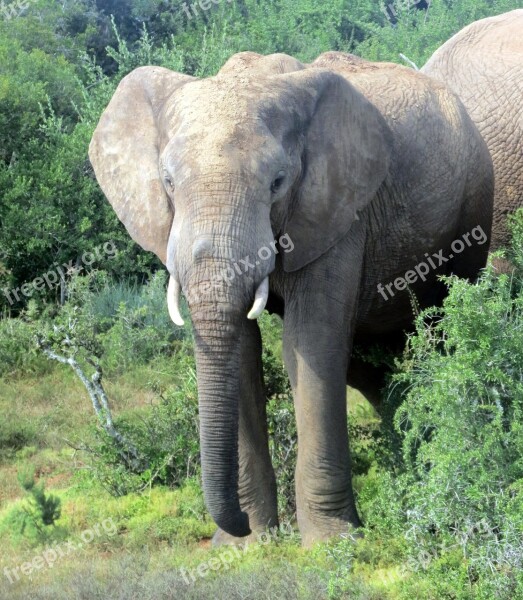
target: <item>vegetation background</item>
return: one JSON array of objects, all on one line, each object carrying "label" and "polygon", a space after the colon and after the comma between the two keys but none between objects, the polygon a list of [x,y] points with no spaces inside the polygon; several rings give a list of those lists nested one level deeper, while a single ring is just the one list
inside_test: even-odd
[{"label": "vegetation background", "polygon": [[[392,360],[396,372],[384,394],[384,415],[377,415],[358,394],[348,389],[349,417],[358,505],[366,523],[364,538],[347,537],[305,552],[295,536],[250,549],[226,568],[218,568],[188,586],[179,569],[193,569],[221,553],[209,547],[214,527],[203,505],[199,479],[197,402],[190,327],[175,332],[167,316],[164,297],[166,278],[159,260],[134,245],[98,188],[86,153],[97,120],[122,77],[139,65],[156,64],[201,77],[214,74],[232,53],[242,51],[285,52],[307,62],[326,50],[348,51],[372,60],[405,62],[400,53],[419,66],[451,35],[475,20],[522,6],[518,0],[398,0],[382,3],[372,0],[223,0],[189,19],[180,0],[31,0],[23,5],[6,0],[0,4],[0,291],[0,390],[0,598],[280,598],[523,599],[523,217],[513,219],[513,244],[505,251],[514,266],[512,275],[498,275],[491,266],[476,285],[449,279],[449,297],[444,308],[419,314],[403,356],[394,361],[377,347],[368,360]],[[273,461],[277,469],[281,520],[294,520],[293,472],[297,443],[288,383],[281,361],[280,322],[266,314],[262,319],[265,370]],[[69,365],[50,361],[43,348],[75,361],[88,376],[101,369],[115,427],[126,442],[118,445],[98,417],[87,391]],[[110,517],[117,526],[116,536],[103,535],[57,561],[52,568],[19,569],[54,544],[73,540]],[[66,263],[68,267],[52,287],[30,283]],[[117,253],[100,252],[90,268],[83,257],[111,241]]]}]

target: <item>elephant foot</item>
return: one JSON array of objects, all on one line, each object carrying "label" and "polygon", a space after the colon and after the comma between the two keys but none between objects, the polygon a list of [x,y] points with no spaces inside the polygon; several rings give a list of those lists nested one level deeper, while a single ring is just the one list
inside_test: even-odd
[{"label": "elephant foot", "polygon": [[213,547],[228,546],[232,546],[245,547],[251,544],[258,543],[263,537],[263,533],[267,530],[262,528],[253,531],[248,536],[240,537],[233,536],[218,528],[213,537],[211,542]]},{"label": "elephant foot", "polygon": [[302,547],[309,548],[320,542],[325,542],[337,538],[344,538],[349,537],[356,539],[363,537],[362,524],[358,516],[344,517],[339,517],[319,518],[311,519],[310,517],[302,518],[298,515],[299,526],[302,539]]}]

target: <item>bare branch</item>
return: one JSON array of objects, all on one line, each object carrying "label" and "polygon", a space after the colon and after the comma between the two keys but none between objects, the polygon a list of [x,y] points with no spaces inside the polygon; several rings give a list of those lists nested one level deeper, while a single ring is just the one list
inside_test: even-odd
[{"label": "bare branch", "polygon": [[[37,344],[48,358],[70,366],[85,386],[100,424],[107,434],[114,440],[119,451],[120,456],[127,467],[134,472],[141,472],[148,467],[147,463],[134,445],[118,432],[114,425],[107,395],[102,384],[102,369],[98,362],[90,358],[85,359],[96,370],[90,380],[78,362],[75,358],[62,356],[53,351],[42,339],[38,339]],[[67,336],[63,342],[69,346],[74,346]]]}]

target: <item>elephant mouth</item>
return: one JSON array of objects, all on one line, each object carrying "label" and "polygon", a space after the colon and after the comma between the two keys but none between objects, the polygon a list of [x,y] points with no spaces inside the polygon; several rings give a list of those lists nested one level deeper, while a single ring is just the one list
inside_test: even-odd
[{"label": "elephant mouth", "polygon": [[[180,298],[182,291],[180,283],[175,275],[171,275],[169,281],[167,295],[167,304],[170,317],[174,324],[178,326],[184,326],[184,320],[181,315],[180,304]],[[259,319],[265,308],[268,300],[269,292],[269,278],[267,275],[259,285],[255,292],[253,304],[247,315],[247,319],[254,320]]]}]

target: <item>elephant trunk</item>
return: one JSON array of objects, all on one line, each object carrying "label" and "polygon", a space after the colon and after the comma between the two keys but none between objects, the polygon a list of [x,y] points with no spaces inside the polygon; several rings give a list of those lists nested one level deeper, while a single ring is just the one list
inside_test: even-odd
[{"label": "elephant trunk", "polygon": [[218,526],[224,531],[235,536],[241,537],[250,534],[248,516],[240,508],[238,493],[239,466],[238,461],[240,343],[241,325],[240,318],[216,321],[198,317],[194,310],[193,319],[196,349],[200,422],[201,457],[204,494],[207,508]]},{"label": "elephant trunk", "polygon": [[[249,218],[248,211],[241,209],[254,194],[234,180],[227,179],[220,187],[214,180],[212,191],[197,191],[187,197],[187,209],[184,226],[173,224],[173,229],[179,236],[176,240],[176,254],[172,260],[171,277],[169,288],[169,310],[174,323],[183,324],[179,308],[178,297],[182,290],[188,303],[193,325],[198,385],[202,474],[205,500],[208,511],[221,529],[231,535],[242,538],[250,533],[248,515],[241,510],[238,492],[239,478],[239,436],[241,349],[242,332],[249,319],[257,318],[265,307],[269,293],[268,276],[274,266],[274,257],[260,262],[255,259],[260,247],[269,245],[273,238],[268,215],[266,232],[260,233],[260,223]],[[218,216],[216,206],[221,209]]]},{"label": "elephant trunk", "polygon": [[[191,274],[184,286],[190,309],[194,332],[199,404],[201,460],[204,495],[207,509],[218,526],[228,534],[242,538],[250,533],[248,515],[241,510],[238,492],[239,476],[239,453],[238,449],[240,386],[240,350],[242,329],[247,321],[248,308],[252,299],[254,282],[248,277],[238,277],[235,281],[218,288],[205,288],[205,281],[214,280],[227,261],[208,259],[193,267]],[[177,318],[180,314],[174,297],[171,301],[172,317]],[[179,293],[181,287],[174,280],[170,292],[175,295]]]}]

